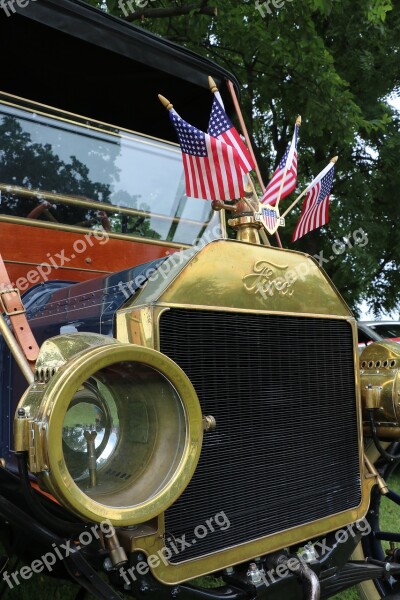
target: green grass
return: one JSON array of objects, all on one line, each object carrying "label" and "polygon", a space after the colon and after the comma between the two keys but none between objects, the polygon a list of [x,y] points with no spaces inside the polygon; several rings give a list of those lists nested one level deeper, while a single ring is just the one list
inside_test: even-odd
[{"label": "green grass", "polygon": [[335,596],[334,595],[334,600],[359,600],[359,597],[357,593],[353,588],[349,590],[341,593]]},{"label": "green grass", "polygon": [[0,597],[9,600],[42,600],[45,596],[45,600],[74,600],[79,590],[78,585],[75,585],[39,575],[35,575],[32,579],[25,581],[20,585],[15,587],[11,590],[7,588],[5,594]]},{"label": "green grass", "polygon": [[[400,508],[396,504],[385,498],[382,498],[381,503],[380,524],[381,530],[389,531],[391,530],[396,531],[400,531]],[[355,590],[352,589],[335,596],[334,600],[357,600],[358,596]],[[391,476],[389,483],[392,490],[400,494],[400,469],[395,474]],[[387,542],[386,547],[390,546]]]}]

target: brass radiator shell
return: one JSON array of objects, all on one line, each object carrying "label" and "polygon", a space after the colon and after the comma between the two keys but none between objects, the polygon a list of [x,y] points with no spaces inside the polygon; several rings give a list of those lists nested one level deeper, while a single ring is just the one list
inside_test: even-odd
[{"label": "brass radiator shell", "polygon": [[[227,240],[218,240],[197,251],[189,250],[170,257],[150,280],[139,294],[117,314],[117,336],[119,340],[160,349],[159,323],[162,314],[173,308],[263,315],[300,316],[306,318],[328,318],[347,322],[352,330],[353,340],[354,396],[357,414],[357,429],[362,500],[359,505],[321,519],[211,554],[176,564],[155,560],[151,570],[157,579],[168,584],[174,584],[237,564],[288,546],[294,545],[345,526],[364,517],[368,509],[370,491],[375,481],[364,469],[362,443],[362,419],[359,389],[358,358],[356,323],[345,303],[316,261],[304,254]],[[148,556],[159,554],[164,546],[165,516],[160,514],[156,533],[129,535],[131,550],[139,549]],[[274,349],[266,347],[266,357]]]}]

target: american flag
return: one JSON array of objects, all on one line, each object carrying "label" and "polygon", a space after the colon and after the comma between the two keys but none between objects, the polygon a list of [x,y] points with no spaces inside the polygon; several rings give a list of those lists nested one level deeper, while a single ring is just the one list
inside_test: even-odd
[{"label": "american flag", "polygon": [[271,209],[271,208],[266,207],[261,209],[262,215],[264,218],[267,229],[270,232],[274,230],[275,229],[278,217],[276,210]]},{"label": "american flag", "polygon": [[313,230],[323,226],[329,221],[329,207],[330,193],[332,188],[334,175],[334,163],[331,162],[312,182],[307,189],[307,194],[302,207],[302,212],[298,223],[293,234],[292,241],[293,242]]},{"label": "american flag", "polygon": [[244,195],[243,177],[240,165],[240,158],[236,150],[232,147],[199,130],[182,119],[172,108],[169,112],[171,121],[176,131],[181,148],[185,175],[186,189],[187,196],[204,199],[219,200],[237,199]]},{"label": "american flag", "polygon": [[264,204],[269,204],[274,206],[277,202],[282,184],[282,180],[284,179],[280,201],[288,195],[295,189],[297,177],[297,146],[299,130],[299,125],[296,124],[292,140],[278,166],[265,191],[261,201]]},{"label": "american flag", "polygon": [[225,111],[223,101],[219,92],[215,92],[212,107],[208,128],[208,133],[212,136],[222,141],[235,148],[240,157],[240,165],[245,174],[255,168],[254,162],[250,153],[243,142],[238,132],[230,120]]}]

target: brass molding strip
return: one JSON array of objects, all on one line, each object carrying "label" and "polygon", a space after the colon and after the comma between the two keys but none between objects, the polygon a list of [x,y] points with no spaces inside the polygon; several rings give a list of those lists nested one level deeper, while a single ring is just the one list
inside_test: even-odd
[{"label": "brass molding strip", "polygon": [[365,453],[364,458],[365,464],[370,474],[375,477],[377,485],[378,485],[380,492],[382,495],[386,495],[389,491],[388,487],[385,480],[381,477],[379,473],[375,467],[371,462],[366,454]]},{"label": "brass molding strip", "polygon": [[[105,274],[110,274],[114,271],[110,271],[95,269],[91,269],[83,267],[72,267],[58,266],[56,267],[50,264],[46,263],[50,267],[55,270],[65,270],[69,271],[71,270],[75,271],[96,273]],[[43,263],[37,263],[24,261],[3,260],[7,264],[11,264],[27,266],[38,267],[43,265]]]},{"label": "brass molding strip", "polygon": [[[180,154],[181,151],[178,143],[173,142],[131,130],[122,127],[81,115],[56,108],[49,105],[43,104],[4,92],[0,90],[0,102],[5,105],[49,118],[53,118],[62,122],[79,125],[80,127],[108,134],[118,138],[127,139],[132,141],[132,135],[138,136],[146,140],[139,140],[143,144],[159,147],[160,143],[170,145],[173,152]],[[50,111],[50,113],[30,108],[29,105],[37,106]],[[19,104],[2,99],[4,96],[10,98],[18,102],[22,102],[24,104]],[[114,131],[109,131],[108,127],[118,131],[118,134]],[[66,115],[73,118],[68,119],[60,115]],[[94,123],[103,127],[96,127],[90,123]],[[89,120],[90,124],[84,123]],[[131,135],[123,135],[123,133],[129,134]],[[24,103],[28,104],[25,107]]]},{"label": "brass molding strip", "polygon": [[91,208],[101,210],[107,212],[124,214],[132,216],[136,216],[153,217],[160,220],[165,220],[173,222],[180,222],[195,225],[204,225],[204,222],[157,214],[134,209],[126,208],[99,202],[89,199],[85,200],[62,194],[38,190],[31,190],[18,186],[0,183],[0,191],[11,193],[15,193],[23,196],[27,196],[31,198],[39,196],[52,202],[84,207],[85,209]]},{"label": "brass molding strip", "polygon": [[[4,215],[0,215],[0,222],[35,227],[45,229],[49,229],[82,234],[94,234],[99,231],[76,226],[66,225],[40,221],[33,219],[29,219],[21,217],[11,217]],[[175,242],[171,242],[142,237],[138,237],[127,234],[121,234],[109,233],[104,231],[105,237],[125,241],[154,245],[179,249],[188,249],[192,247],[191,245],[183,244],[179,244]]]},{"label": "brass molding strip", "polygon": [[[175,308],[184,308],[188,309],[240,313],[257,314],[302,317],[311,318],[309,317],[324,319],[347,321],[351,326],[355,321],[354,317],[339,315],[331,315],[320,313],[308,313],[275,311],[266,309],[252,309],[220,306],[214,305],[201,305],[185,303],[184,304],[168,302],[169,303],[156,301],[155,303],[155,307]],[[119,310],[118,313],[129,312],[133,309],[138,309],[147,307],[149,305],[145,303],[143,304],[133,305]]]}]

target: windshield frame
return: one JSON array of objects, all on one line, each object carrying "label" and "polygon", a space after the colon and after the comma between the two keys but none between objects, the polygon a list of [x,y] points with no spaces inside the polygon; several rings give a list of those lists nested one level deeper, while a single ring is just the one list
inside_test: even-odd
[{"label": "windshield frame", "polygon": [[[77,114],[64,111],[54,107],[4,92],[0,90],[0,104],[18,110],[24,111],[35,115],[99,133],[104,136],[113,136],[118,139],[141,143],[149,147],[161,148],[180,156],[181,152],[179,144],[97,120]],[[224,211],[215,211],[208,221],[201,222],[192,219],[159,214],[152,211],[147,212],[139,209],[104,203],[95,200],[85,201],[73,195],[62,194],[35,189],[31,189],[0,182],[0,192],[5,191],[18,193],[22,196],[41,197],[45,201],[100,210],[110,213],[117,213],[121,215],[142,216],[163,220],[167,220],[171,223],[184,223],[202,225],[202,234],[211,227],[220,233],[212,239],[222,239],[227,238],[226,223]],[[39,227],[87,233],[88,228],[61,223],[52,223],[20,216],[12,216],[0,214],[0,222],[12,222]],[[157,239],[140,236],[130,233],[110,232],[108,234],[110,238],[136,241],[165,245],[175,248],[189,248],[202,240],[202,236],[197,237],[192,243],[163,239]],[[209,202],[204,200],[198,202]],[[183,164],[181,168],[183,174]]]}]

